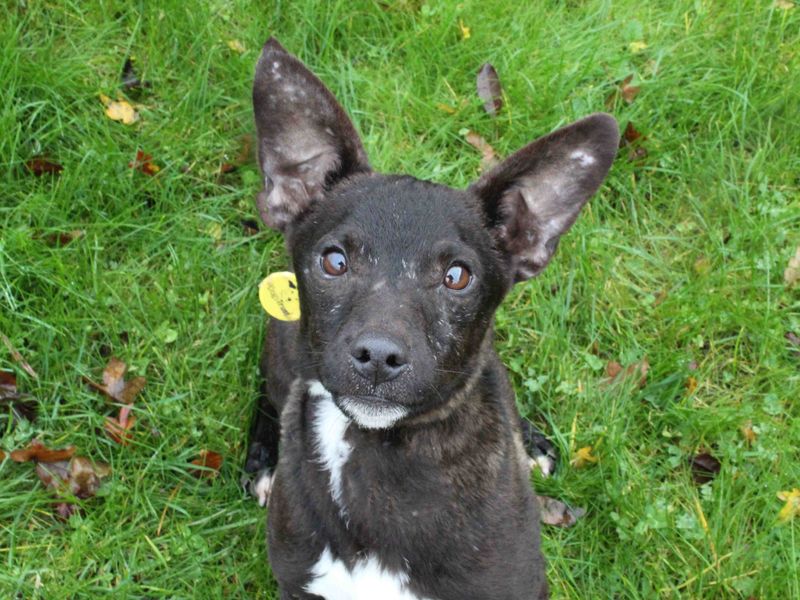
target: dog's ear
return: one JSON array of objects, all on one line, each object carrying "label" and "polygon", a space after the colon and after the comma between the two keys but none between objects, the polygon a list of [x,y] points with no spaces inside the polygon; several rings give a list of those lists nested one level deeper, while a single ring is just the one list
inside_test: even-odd
[{"label": "dog's ear", "polygon": [[267,225],[282,231],[324,195],[326,189],[342,178],[370,169],[362,143],[353,125],[330,91],[298,59],[287,52],[274,38],[270,38],[264,46],[256,68],[253,96],[254,111],[258,135],[258,157],[264,180],[264,189],[258,194],[257,205],[261,217]]},{"label": "dog's ear", "polygon": [[599,113],[583,119],[536,140],[511,156],[484,175],[469,188],[480,198],[491,229],[501,249],[508,257],[515,282],[526,280],[540,273],[553,256],[560,238],[574,222],[581,208],[595,192],[606,175],[616,154],[619,141],[619,131],[616,121],[610,115]]}]

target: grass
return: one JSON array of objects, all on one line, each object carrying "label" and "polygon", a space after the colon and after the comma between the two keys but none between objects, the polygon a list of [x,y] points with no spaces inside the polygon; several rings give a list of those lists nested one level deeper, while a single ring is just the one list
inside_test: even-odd
[{"label": "grass", "polygon": [[[253,218],[259,174],[252,161],[220,179],[218,166],[239,154],[242,136],[254,132],[249,91],[260,44],[271,32],[318,73],[353,115],[375,167],[464,187],[478,175],[479,154],[464,141],[463,129],[476,130],[505,155],[542,133],[604,107],[617,82],[632,73],[641,91],[631,104],[619,100],[611,110],[624,126],[629,120],[645,137],[646,158],[630,162],[623,148],[606,184],[562,243],[557,258],[541,278],[516,287],[498,314],[498,348],[511,369],[521,410],[552,435],[563,453],[559,472],[550,481],[532,480],[538,491],[586,508],[589,513],[572,529],[543,529],[552,595],[557,598],[800,598],[800,519],[779,525],[777,492],[800,486],[800,359],[785,333],[800,333],[800,293],[785,286],[782,271],[800,243],[800,129],[800,7],[784,10],[770,1],[692,2],[550,0],[532,4],[490,0],[423,4],[414,0],[382,3],[201,1],[9,3],[0,25],[0,327],[40,375],[34,380],[0,347],[0,369],[16,371],[22,388],[40,400],[40,417],[31,425],[0,416],[3,449],[19,448],[36,436],[52,446],[76,444],[82,454],[111,463],[114,473],[81,513],[61,522],[30,464],[0,463],[0,597],[67,598],[107,595],[132,598],[277,597],[265,556],[265,514],[237,488],[247,423],[258,382],[256,363],[265,320],[254,291],[262,276],[287,265],[280,238],[269,230],[246,236],[239,221]],[[115,410],[81,382],[82,375],[98,379],[111,351],[149,381],[136,406],[135,442],[122,448],[102,433],[103,418]],[[140,100],[140,122],[127,126],[105,118],[98,94],[117,97],[121,67],[129,54],[152,86]],[[498,68],[507,106],[496,121],[484,114],[474,93],[474,74],[486,60]],[[599,385],[608,360],[629,364],[647,357],[650,367],[645,387]],[[713,453],[723,466],[711,484],[695,485],[686,461],[701,450]],[[207,447],[226,456],[218,479],[192,478],[188,463]],[[34,178],[23,164],[42,153],[64,165],[59,176]],[[153,156],[161,171],[152,178],[128,167],[139,149]],[[581,469],[569,466],[571,453],[590,444],[599,462]],[[66,245],[49,245],[43,235],[78,229],[86,234]],[[739,429],[750,420],[758,437],[748,446]],[[241,55],[226,44],[235,38],[247,49]],[[472,29],[465,40],[458,23]],[[648,45],[633,53],[632,41]]]}]

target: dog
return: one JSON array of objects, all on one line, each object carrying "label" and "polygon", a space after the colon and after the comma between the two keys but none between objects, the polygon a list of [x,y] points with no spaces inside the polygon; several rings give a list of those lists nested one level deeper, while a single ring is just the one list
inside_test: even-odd
[{"label": "dog", "polygon": [[265,44],[256,68],[253,99],[263,186],[256,203],[263,222],[284,234],[299,291],[300,319],[293,322],[274,320],[269,324],[261,366],[265,384],[251,427],[245,471],[252,474],[251,490],[263,505],[268,500],[268,552],[282,599],[466,600],[547,598],[548,590],[540,542],[538,506],[528,478],[533,459],[547,472],[554,464],[551,446],[520,418],[506,371],[493,347],[493,315],[511,286],[540,274],[551,259],[561,238],[606,176],[619,146],[618,125],[610,115],[597,113],[535,140],[486,173],[464,191],[407,176],[374,173],[353,123],[325,85],[272,37]]}]

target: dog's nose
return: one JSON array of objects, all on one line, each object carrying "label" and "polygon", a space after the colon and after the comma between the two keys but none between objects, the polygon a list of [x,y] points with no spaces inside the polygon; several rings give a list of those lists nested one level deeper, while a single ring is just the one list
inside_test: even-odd
[{"label": "dog's nose", "polygon": [[400,375],[407,367],[407,352],[404,345],[384,335],[372,334],[364,334],[354,341],[350,348],[351,362],[359,374],[376,385],[393,379]]}]

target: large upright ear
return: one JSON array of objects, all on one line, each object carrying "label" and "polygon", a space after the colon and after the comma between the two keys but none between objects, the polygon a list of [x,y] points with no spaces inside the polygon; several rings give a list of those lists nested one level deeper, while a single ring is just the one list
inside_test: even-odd
[{"label": "large upright ear", "polygon": [[253,96],[254,111],[258,136],[258,157],[264,180],[264,189],[258,194],[257,205],[261,217],[267,225],[282,231],[324,195],[326,189],[342,178],[370,169],[362,143],[353,125],[330,91],[298,59],[287,52],[274,38],[270,38],[264,46],[256,68]]},{"label": "large upright ear", "polygon": [[560,238],[575,221],[581,208],[596,191],[606,175],[616,154],[619,142],[619,131],[615,118],[599,112],[536,140],[511,156],[484,175],[469,188],[482,200],[489,225],[502,251],[507,254],[514,281],[523,281],[540,273],[553,256]]}]

